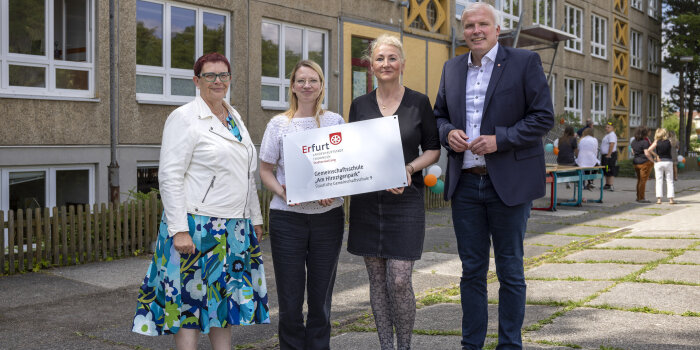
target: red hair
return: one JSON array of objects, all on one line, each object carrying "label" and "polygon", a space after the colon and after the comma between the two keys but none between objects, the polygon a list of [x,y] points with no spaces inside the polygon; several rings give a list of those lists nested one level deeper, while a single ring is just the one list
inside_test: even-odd
[{"label": "red hair", "polygon": [[231,69],[230,64],[228,60],[225,56],[221,54],[216,52],[212,52],[204,55],[199,58],[195,63],[193,68],[195,76],[199,76],[203,67],[205,63],[209,63],[222,62],[226,64],[229,73],[231,73]]}]

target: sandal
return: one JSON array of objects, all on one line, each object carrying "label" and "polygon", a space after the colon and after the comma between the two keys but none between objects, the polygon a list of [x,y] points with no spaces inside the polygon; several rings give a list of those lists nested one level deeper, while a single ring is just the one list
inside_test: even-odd
[{"label": "sandal", "polygon": [[662,203],[660,198],[658,198],[656,202],[656,204],[661,204]]},{"label": "sandal", "polygon": [[674,205],[672,204],[676,204],[676,203],[673,198],[670,198],[669,200],[669,204]]}]

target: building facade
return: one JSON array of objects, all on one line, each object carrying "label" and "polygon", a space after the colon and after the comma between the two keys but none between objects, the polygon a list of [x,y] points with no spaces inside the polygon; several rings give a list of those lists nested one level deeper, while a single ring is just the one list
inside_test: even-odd
[{"label": "building facade", "polygon": [[[347,116],[351,100],[375,87],[367,62],[361,59],[368,42],[385,32],[402,37],[408,58],[403,84],[435,99],[444,60],[467,51],[460,43],[462,32],[459,14],[469,0],[279,0],[273,1],[251,0],[121,0],[117,3],[117,50],[118,104],[116,150],[122,199],[127,198],[129,191],[145,191],[157,185],[157,168],[162,128],[169,113],[198,94],[192,82],[192,65],[197,57],[211,51],[221,52],[231,60],[233,75],[229,102],[239,110],[255,141],[259,142],[269,119],[286,108],[290,70],[299,59],[311,59],[322,65],[327,79],[325,107]],[[110,78],[109,2],[94,0],[0,0],[0,210],[108,202],[108,167],[110,163]],[[660,5],[658,0],[490,0],[502,14],[504,32],[537,24],[570,33],[578,39],[559,44],[559,50],[540,50],[546,73],[553,63],[551,82],[556,114],[570,112],[582,118],[593,117],[598,123],[612,116],[624,124],[621,140],[628,138],[630,129],[640,125],[657,126],[660,118]]]}]

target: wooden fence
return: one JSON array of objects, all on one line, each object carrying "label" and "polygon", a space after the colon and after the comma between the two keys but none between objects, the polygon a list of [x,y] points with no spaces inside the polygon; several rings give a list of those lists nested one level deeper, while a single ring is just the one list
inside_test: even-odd
[{"label": "wooden fence", "polygon": [[[157,238],[162,209],[162,205],[155,195],[150,195],[147,199],[90,206],[74,206],[8,211],[7,221],[0,220],[0,274],[11,274],[54,266],[65,266],[106,260],[143,253],[151,250],[151,245]],[[269,232],[269,205],[273,194],[265,189],[259,191],[261,208],[264,219],[263,232]],[[438,195],[426,190],[425,200],[426,210],[450,205],[442,199],[442,194]],[[346,223],[349,216],[350,197],[345,197],[344,207]],[[0,210],[0,218],[5,218],[5,213]],[[5,243],[5,230],[8,238]]]}]

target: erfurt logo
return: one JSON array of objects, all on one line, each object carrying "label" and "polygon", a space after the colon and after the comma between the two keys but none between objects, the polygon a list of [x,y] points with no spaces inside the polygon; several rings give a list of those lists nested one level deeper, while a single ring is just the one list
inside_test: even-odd
[{"label": "erfurt logo", "polygon": [[319,145],[313,144],[310,146],[302,146],[302,153],[308,153],[326,150],[329,150],[329,143]]},{"label": "erfurt logo", "polygon": [[342,141],[342,136],[341,132],[339,132],[335,133],[329,134],[329,139],[331,143],[331,144],[336,145],[340,144]]}]

